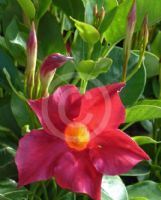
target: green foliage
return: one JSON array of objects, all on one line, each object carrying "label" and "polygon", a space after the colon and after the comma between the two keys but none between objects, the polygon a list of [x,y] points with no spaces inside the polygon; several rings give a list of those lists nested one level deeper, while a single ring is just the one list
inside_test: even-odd
[{"label": "green foliage", "polygon": [[104,200],[108,200],[106,199],[113,200],[128,200],[128,195],[124,184],[120,178],[119,176],[104,176],[102,183],[102,198],[100,199]]},{"label": "green foliage", "polygon": [[22,200],[27,197],[28,197],[27,193],[27,189],[25,188],[17,189],[17,185],[15,181],[11,179],[4,179],[0,181],[0,199],[3,200],[18,200],[16,199]]},{"label": "green foliage", "polygon": [[143,197],[148,199],[149,200],[160,200],[161,193],[160,184],[156,183],[152,181],[143,181],[145,182],[138,183],[127,187],[128,193],[130,198],[139,197]]},{"label": "green foliage", "polygon": [[98,43],[98,41],[100,37],[99,33],[96,28],[89,24],[87,24],[83,22],[76,20],[72,18],[71,18],[74,22],[77,29],[80,35],[83,40],[91,45],[94,45],[97,41]]},{"label": "green foliage", "polygon": [[66,16],[72,16],[74,18],[78,19],[83,20],[84,14],[84,10],[83,1],[77,0],[66,0],[65,4],[63,0],[53,0],[54,5],[58,6],[61,9],[68,15]]},{"label": "green foliage", "polygon": [[[41,128],[40,123],[29,107],[27,101],[28,97],[25,89],[31,86],[25,84],[27,56],[26,51],[26,44],[33,21],[35,24],[38,43],[38,56],[36,66],[36,75],[34,81],[34,91],[33,98],[40,98],[42,86],[40,83],[39,70],[44,58],[49,55],[55,53],[59,53],[73,57],[72,61],[66,63],[55,71],[54,77],[49,88],[49,93],[53,93],[58,86],[68,84],[73,84],[77,86],[82,93],[91,88],[102,86],[122,81],[123,64],[127,56],[124,52],[124,39],[126,35],[128,14],[132,4],[133,0],[38,0],[1,0],[0,3],[0,200],[90,200],[89,196],[82,194],[77,194],[59,187],[54,179],[31,184],[26,187],[17,188],[18,175],[15,163],[15,156],[20,138],[25,134],[32,129]],[[130,54],[127,66],[127,77],[133,73],[136,66],[140,63],[137,72],[127,80],[125,86],[120,92],[120,97],[126,109],[126,120],[124,124],[121,124],[120,129],[125,130],[133,140],[147,152],[151,159],[150,161],[143,161],[138,164],[132,169],[126,173],[119,176],[103,176],[101,188],[101,200],[161,200],[161,79],[161,63],[160,59],[161,55],[161,14],[160,10],[161,6],[161,0],[136,0],[137,19],[134,35],[132,39]],[[149,35],[148,45],[141,61],[140,60],[140,53],[143,47],[141,46],[142,38],[141,26],[145,15],[148,15]]]},{"label": "green foliage", "polygon": [[56,20],[56,18],[49,13],[47,13],[41,18],[38,31],[38,37],[40,48],[39,57],[42,59],[46,56],[54,52],[64,53],[65,51],[65,47],[62,36],[60,30],[60,26]]},{"label": "green foliage", "polygon": [[32,18],[30,19],[34,19],[35,15],[35,9],[34,5],[31,0],[25,1],[27,0],[17,0],[20,5],[22,8],[27,17]]},{"label": "green foliage", "polygon": [[18,22],[17,22],[16,18],[13,18],[11,22],[8,26],[5,33],[5,40],[7,48],[7,49],[10,53],[17,61],[20,64],[24,66],[26,65],[26,52],[25,54],[26,48],[26,42],[28,34],[28,29],[23,25]]},{"label": "green foliage", "polygon": [[7,81],[3,71],[4,67],[7,70],[10,75],[12,81],[17,88],[21,88],[21,86],[19,74],[18,70],[15,67],[12,59],[8,53],[2,48],[0,48],[0,83],[1,87],[3,87],[5,89],[9,90],[10,88]]},{"label": "green foliage", "polygon": [[[106,40],[110,45],[111,46],[113,45],[125,37],[127,21],[127,16],[133,1],[131,0],[126,0],[118,6],[114,17],[111,24],[110,25],[103,34]],[[161,2],[158,0],[155,1],[155,5],[153,1],[154,0],[142,0],[144,1],[137,0],[137,22],[136,27],[138,30],[141,26],[143,19],[143,18],[147,13],[149,20],[149,24],[152,25],[156,23],[161,20],[160,10]],[[155,11],[154,13],[152,9],[151,10],[152,6]],[[113,11],[114,10],[110,11],[113,12]]]},{"label": "green foliage", "polygon": [[89,80],[94,79],[100,74],[105,73],[109,70],[110,66],[111,68],[112,60],[108,58],[101,58],[97,61],[89,60],[83,60],[80,62],[78,64],[76,68],[81,79],[88,81]]}]

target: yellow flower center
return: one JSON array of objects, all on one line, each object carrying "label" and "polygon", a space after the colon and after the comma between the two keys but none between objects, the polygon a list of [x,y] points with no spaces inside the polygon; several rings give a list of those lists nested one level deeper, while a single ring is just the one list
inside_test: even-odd
[{"label": "yellow flower center", "polygon": [[84,124],[75,122],[68,124],[65,130],[65,140],[67,144],[69,147],[74,149],[78,151],[80,151],[84,150],[87,146],[89,142],[90,138],[90,134],[87,128]]}]

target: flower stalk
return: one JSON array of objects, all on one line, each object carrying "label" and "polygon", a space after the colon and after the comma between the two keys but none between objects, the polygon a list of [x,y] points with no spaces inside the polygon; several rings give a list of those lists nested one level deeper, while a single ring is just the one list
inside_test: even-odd
[{"label": "flower stalk", "polygon": [[130,11],[128,15],[127,31],[126,36],[124,43],[124,59],[123,66],[122,81],[124,82],[126,81],[127,69],[129,59],[130,55],[130,51],[131,47],[132,39],[135,28],[136,20],[136,1],[134,0]]},{"label": "flower stalk", "polygon": [[100,28],[99,27],[101,24],[105,16],[105,10],[103,6],[102,6],[100,10],[98,10],[98,8],[97,3],[93,8],[94,23],[94,25],[96,28]]},{"label": "flower stalk", "polygon": [[161,58],[160,56],[159,65],[159,83],[160,87],[159,94],[159,99],[161,99]]},{"label": "flower stalk", "polygon": [[33,21],[32,24],[31,29],[27,43],[27,65],[25,73],[25,90],[27,97],[32,98],[34,85],[35,71],[36,67],[37,53],[37,38],[36,34],[35,25]]},{"label": "flower stalk", "polygon": [[146,49],[146,47],[148,43],[149,34],[148,25],[148,16],[145,16],[143,22],[141,31],[141,35],[140,42],[141,40],[140,47],[140,51],[139,60],[137,64],[133,70],[129,75],[127,78],[127,81],[136,73],[141,66],[142,62],[144,58],[144,54]]},{"label": "flower stalk", "polygon": [[85,80],[81,79],[80,88],[80,93],[83,94],[86,92],[87,84],[88,82]]}]

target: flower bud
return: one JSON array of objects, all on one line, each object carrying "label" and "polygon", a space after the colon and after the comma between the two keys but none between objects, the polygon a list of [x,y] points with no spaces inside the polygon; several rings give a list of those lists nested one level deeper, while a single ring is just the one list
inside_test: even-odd
[{"label": "flower bud", "polygon": [[37,54],[37,38],[35,28],[34,22],[32,22],[31,31],[30,31],[27,43],[27,68],[26,70],[28,71],[33,70],[31,71],[35,71],[36,64]]},{"label": "flower bud", "polygon": [[141,35],[142,33],[143,43],[143,48],[145,51],[146,45],[147,47],[149,37],[148,22],[148,17],[147,14],[144,18],[142,28]]},{"label": "flower bud", "polygon": [[132,34],[133,34],[136,22],[136,0],[134,0],[130,11],[128,15],[128,31]]},{"label": "flower bud", "polygon": [[125,82],[126,80],[127,67],[129,58],[130,56],[130,52],[132,40],[133,34],[135,29],[136,19],[136,0],[134,0],[131,8],[128,15],[127,29],[126,36],[124,43],[124,59],[123,66],[122,81]]},{"label": "flower bud", "polygon": [[96,18],[98,14],[98,7],[96,3],[93,8],[93,14]]},{"label": "flower bud", "polygon": [[103,6],[102,7],[100,11],[100,24],[102,22],[105,16],[105,10]]},{"label": "flower bud", "polygon": [[29,34],[29,37],[27,43],[27,64],[25,74],[25,87],[26,93],[29,98],[32,98],[32,94],[34,85],[34,81],[36,65],[37,55],[37,39],[35,27],[34,22],[32,22],[31,30]]},{"label": "flower bud", "polygon": [[42,91],[42,96],[47,96],[48,94],[48,89],[53,78],[55,73],[56,69],[60,67],[68,61],[74,59],[71,57],[65,56],[58,53],[54,53],[56,54],[53,54],[47,57],[43,62],[40,68],[40,76]]},{"label": "flower bud", "polygon": [[71,55],[71,45],[69,41],[67,41],[65,45],[67,53],[70,55]]}]

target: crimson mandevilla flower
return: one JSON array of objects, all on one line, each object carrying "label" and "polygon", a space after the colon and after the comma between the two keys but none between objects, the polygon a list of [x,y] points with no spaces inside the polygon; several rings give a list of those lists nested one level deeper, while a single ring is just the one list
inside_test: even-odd
[{"label": "crimson mandevilla flower", "polygon": [[72,85],[66,85],[58,88],[55,93],[48,97],[35,100],[30,100],[29,104],[38,117],[43,128],[39,130],[33,130],[24,136],[20,141],[15,160],[18,168],[19,178],[19,187],[36,181],[45,180],[54,177],[57,183],[63,188],[69,189],[75,192],[88,194],[93,200],[101,200],[101,183],[103,175],[118,175],[127,172],[139,162],[142,160],[150,160],[149,156],[127,135],[125,133],[118,129],[119,125],[125,121],[125,109],[117,92],[125,85],[122,83],[116,83],[111,85],[94,88],[81,95],[76,87]]}]

